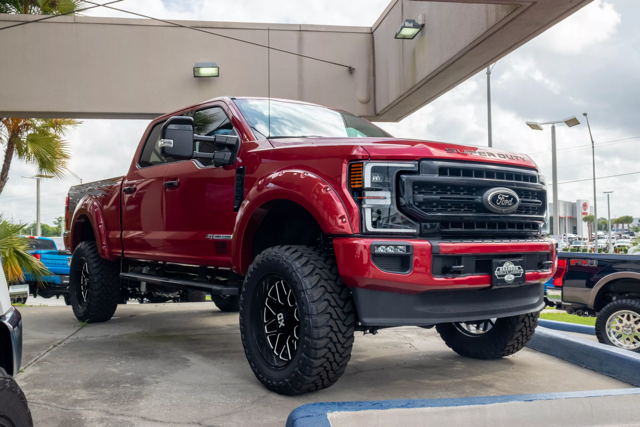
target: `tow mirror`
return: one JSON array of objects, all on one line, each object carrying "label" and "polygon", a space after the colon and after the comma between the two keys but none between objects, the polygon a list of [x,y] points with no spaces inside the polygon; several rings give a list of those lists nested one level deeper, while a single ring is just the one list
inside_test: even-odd
[{"label": "tow mirror", "polygon": [[194,122],[193,118],[184,116],[174,116],[167,120],[162,127],[161,137],[158,141],[158,146],[163,156],[178,159],[189,159],[193,158],[194,152]]},{"label": "tow mirror", "polygon": [[194,140],[196,141],[213,143],[216,146],[229,149],[229,151],[215,151],[214,153],[194,152],[193,154],[193,158],[206,159],[212,159],[214,166],[219,167],[229,165],[234,163],[238,152],[239,138],[238,136],[226,135],[216,135],[212,137],[207,136],[195,135]]}]

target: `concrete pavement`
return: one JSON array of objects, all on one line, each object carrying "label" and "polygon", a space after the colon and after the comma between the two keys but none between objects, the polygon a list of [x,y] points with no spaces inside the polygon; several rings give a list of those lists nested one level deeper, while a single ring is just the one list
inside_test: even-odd
[{"label": "concrete pavement", "polygon": [[144,426],[178,425],[227,426],[283,426],[288,415],[295,408],[306,403],[333,401],[444,398],[627,388],[627,384],[528,349],[502,360],[482,361],[463,358],[447,348],[434,330],[403,328],[383,330],[376,336],[357,334],[352,359],[345,375],[335,386],[320,392],[294,397],[283,397],[267,391],[255,378],[246,361],[240,340],[237,314],[221,313],[210,301],[205,303],[124,305],[119,307],[113,320],[103,324],[82,326],[75,319],[69,307],[23,307],[25,368],[16,378],[29,400],[36,426]]}]

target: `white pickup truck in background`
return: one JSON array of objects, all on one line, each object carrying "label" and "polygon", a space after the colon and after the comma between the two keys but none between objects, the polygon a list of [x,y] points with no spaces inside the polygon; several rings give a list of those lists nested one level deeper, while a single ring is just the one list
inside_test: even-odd
[{"label": "white pickup truck in background", "polygon": [[22,322],[20,312],[11,305],[11,298],[2,265],[2,258],[0,255],[0,425],[5,425],[6,420],[10,426],[33,426],[32,419],[25,396],[13,378],[20,370],[22,354]]}]

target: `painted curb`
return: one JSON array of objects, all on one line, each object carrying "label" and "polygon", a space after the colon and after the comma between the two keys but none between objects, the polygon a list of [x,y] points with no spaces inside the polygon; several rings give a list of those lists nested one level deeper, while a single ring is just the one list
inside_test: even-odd
[{"label": "painted curb", "polygon": [[546,328],[568,332],[580,333],[595,336],[595,327],[593,326],[570,323],[543,319],[538,319],[538,325]]},{"label": "painted curb", "polygon": [[576,337],[542,327],[538,327],[527,345],[530,348],[611,377],[640,388],[640,354]]},{"label": "painted curb", "polygon": [[486,405],[516,402],[530,402],[534,401],[597,397],[627,395],[640,395],[640,388],[633,389],[601,390],[590,391],[517,395],[456,398],[405,400],[369,401],[339,402],[316,403],[302,405],[291,412],[286,423],[286,427],[331,427],[328,417],[328,413],[339,412],[351,412],[375,410],[402,409],[437,407],[454,407],[476,405]]}]

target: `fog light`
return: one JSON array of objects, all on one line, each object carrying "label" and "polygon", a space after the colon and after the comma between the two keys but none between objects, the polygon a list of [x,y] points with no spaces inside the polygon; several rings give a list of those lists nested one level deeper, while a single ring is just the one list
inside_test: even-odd
[{"label": "fog light", "polygon": [[384,253],[385,254],[406,254],[409,252],[406,245],[374,245],[373,249],[374,253],[380,254]]},{"label": "fog light", "polygon": [[196,63],[193,69],[194,77],[219,77],[219,68],[215,62],[205,63]]}]

